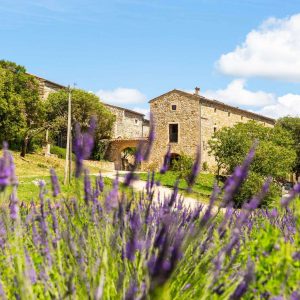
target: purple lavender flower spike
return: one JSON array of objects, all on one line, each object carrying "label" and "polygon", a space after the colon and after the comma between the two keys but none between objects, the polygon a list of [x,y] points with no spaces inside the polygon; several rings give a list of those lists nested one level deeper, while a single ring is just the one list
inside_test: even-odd
[{"label": "purple lavender flower spike", "polygon": [[91,118],[90,125],[89,129],[83,135],[82,133],[79,124],[76,125],[75,131],[76,133],[74,143],[74,150],[76,157],[76,164],[75,177],[77,178],[81,175],[83,167],[83,160],[87,159],[90,157],[92,150],[94,146],[94,134],[96,126],[96,120],[95,118]]},{"label": "purple lavender flower spike", "polygon": [[300,300],[300,292],[298,291],[294,291],[291,295],[290,300]]},{"label": "purple lavender flower spike", "polygon": [[296,196],[300,194],[300,183],[298,183],[294,185],[293,189],[292,189],[287,197],[281,199],[281,206],[287,208],[290,203],[293,199],[295,199]]},{"label": "purple lavender flower spike", "polygon": [[188,189],[186,190],[190,191],[192,187],[195,183],[197,177],[200,171],[200,148],[198,147],[197,149],[195,163],[194,161],[193,167],[191,171],[191,173],[188,178]]},{"label": "purple lavender flower spike", "polygon": [[56,236],[56,238],[59,238],[59,226],[55,211],[54,210],[49,199],[48,200],[48,206],[52,219],[52,227],[54,232]]},{"label": "purple lavender flower spike", "polygon": [[298,251],[296,252],[294,252],[292,256],[293,260],[296,261],[300,261],[300,252]]},{"label": "purple lavender flower spike", "polygon": [[165,174],[169,168],[171,156],[171,149],[170,144],[167,151],[167,152],[164,157],[164,162],[162,168],[160,169],[160,173],[163,174]]},{"label": "purple lavender flower spike", "polygon": [[146,193],[149,194],[150,192],[150,172],[149,170],[147,174],[146,189]]},{"label": "purple lavender flower spike", "polygon": [[2,300],[6,300],[7,298],[2,285],[1,280],[0,281],[0,297]]},{"label": "purple lavender flower spike", "polygon": [[8,149],[7,143],[3,142],[3,155],[0,159],[0,192],[5,190],[6,187],[10,185],[16,186],[17,184],[17,180],[15,174],[15,167],[12,156],[9,152]]},{"label": "purple lavender flower spike", "polygon": [[135,297],[137,292],[138,292],[138,287],[136,281],[137,280],[133,280],[130,284],[130,285],[127,291],[125,296],[125,300],[129,300],[136,299]]},{"label": "purple lavender flower spike", "polygon": [[105,201],[105,205],[108,212],[109,211],[113,208],[116,208],[118,205],[119,192],[118,191],[119,183],[118,174],[117,174],[115,179],[113,182],[113,187],[109,193],[106,197]]},{"label": "purple lavender flower spike", "polygon": [[51,181],[53,193],[53,197],[56,197],[60,192],[61,191],[60,188],[59,182],[55,171],[52,167],[50,170],[51,177]]},{"label": "purple lavender flower spike", "polygon": [[243,296],[247,291],[251,282],[254,278],[254,264],[249,260],[247,264],[247,270],[244,276],[243,280],[237,287],[233,294],[231,295],[230,300],[237,300],[242,298]]},{"label": "purple lavender flower spike", "polygon": [[10,216],[12,220],[16,220],[18,217],[19,208],[18,205],[18,200],[17,196],[16,187],[14,187],[12,193],[10,197],[10,206],[9,204],[10,210]]},{"label": "purple lavender flower spike", "polygon": [[224,190],[225,191],[223,199],[223,207],[227,206],[232,200],[233,197],[243,182],[247,177],[250,165],[254,157],[257,143],[256,141],[251,149],[248,154],[248,155],[241,166],[236,167],[233,174],[229,177],[225,183]]},{"label": "purple lavender flower spike", "polygon": [[104,182],[103,177],[100,171],[99,177],[98,184],[100,192],[103,192],[104,190]]},{"label": "purple lavender flower spike", "polygon": [[36,272],[34,268],[32,260],[29,254],[27,249],[25,247],[25,262],[28,276],[32,284],[35,284],[37,280],[37,277]]},{"label": "purple lavender flower spike", "polygon": [[3,250],[4,249],[7,238],[7,234],[6,230],[5,225],[1,219],[0,222],[0,248]]},{"label": "purple lavender flower spike", "polygon": [[201,220],[200,224],[203,226],[208,222],[211,216],[211,212],[213,208],[215,202],[217,198],[220,193],[220,189],[215,182],[214,186],[213,191],[211,195],[209,205],[206,210]]},{"label": "purple lavender flower spike", "polygon": [[130,186],[131,182],[136,179],[136,176],[134,172],[135,172],[136,168],[133,168],[126,176],[124,181],[124,185],[126,186]]},{"label": "purple lavender flower spike", "polygon": [[85,169],[84,172],[84,199],[86,204],[90,203],[89,202],[92,198],[92,192],[91,183],[88,170]]},{"label": "purple lavender flower spike", "polygon": [[243,206],[243,209],[248,209],[246,210],[252,211],[256,209],[260,204],[261,202],[268,192],[272,181],[272,179],[270,176],[264,183],[262,188],[259,194],[252,198],[249,203],[245,203]]}]

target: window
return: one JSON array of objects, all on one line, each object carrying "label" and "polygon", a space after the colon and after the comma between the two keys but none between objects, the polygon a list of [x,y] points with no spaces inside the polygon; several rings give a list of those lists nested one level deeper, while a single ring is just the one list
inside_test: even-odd
[{"label": "window", "polygon": [[217,111],[217,109],[215,107],[214,110],[215,114]]},{"label": "window", "polygon": [[172,143],[178,143],[178,124],[169,124],[169,142]]},{"label": "window", "polygon": [[215,125],[214,128],[214,134],[217,130],[217,127]]},{"label": "window", "polygon": [[230,117],[230,114],[232,113],[228,112],[228,117]]},{"label": "window", "polygon": [[136,126],[138,123],[138,119],[135,119],[134,122]]},{"label": "window", "polygon": [[177,109],[177,105],[173,105],[175,104],[171,105],[171,107],[172,111],[176,111]]},{"label": "window", "polygon": [[243,120],[243,116],[241,116],[241,120]]}]

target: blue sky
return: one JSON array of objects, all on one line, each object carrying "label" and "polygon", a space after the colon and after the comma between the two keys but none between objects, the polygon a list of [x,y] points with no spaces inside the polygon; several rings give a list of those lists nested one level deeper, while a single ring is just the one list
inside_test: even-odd
[{"label": "blue sky", "polygon": [[216,98],[230,104],[276,117],[286,114],[300,114],[300,18],[300,2],[288,0],[177,0],[169,1],[113,0],[105,1],[87,0],[83,1],[51,0],[0,0],[0,32],[1,36],[0,57],[24,65],[29,72],[65,85],[76,83],[78,87],[95,92],[106,101],[143,111],[148,109],[147,101],[171,89],[176,88],[190,91],[196,86],[200,86],[202,94],[212,98]]}]

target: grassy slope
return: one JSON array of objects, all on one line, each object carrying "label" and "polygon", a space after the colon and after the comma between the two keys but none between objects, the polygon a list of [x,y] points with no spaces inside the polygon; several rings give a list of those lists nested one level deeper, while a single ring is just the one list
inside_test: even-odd
[{"label": "grassy slope", "polygon": [[[41,179],[45,181],[47,185],[47,188],[51,191],[50,179],[49,172],[50,168],[54,168],[59,178],[61,185],[62,192],[66,196],[70,196],[75,194],[76,186],[75,180],[70,187],[62,186],[64,170],[64,166],[65,160],[53,157],[46,157],[40,154],[27,154],[24,160],[19,156],[19,152],[10,152],[12,153],[16,167],[16,173],[19,181],[18,194],[19,199],[23,201],[29,201],[33,199],[37,200],[39,189],[37,185],[37,180]],[[100,167],[90,166],[88,168],[91,174],[95,174],[99,173]],[[110,180],[105,179],[106,184],[110,186]]]}]

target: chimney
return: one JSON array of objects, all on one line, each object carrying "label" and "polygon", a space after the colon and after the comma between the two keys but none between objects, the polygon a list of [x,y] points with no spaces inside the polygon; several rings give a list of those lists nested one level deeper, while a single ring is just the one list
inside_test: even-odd
[{"label": "chimney", "polygon": [[199,87],[195,87],[195,90],[194,95],[199,95],[200,89]]}]

